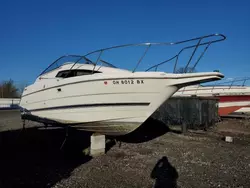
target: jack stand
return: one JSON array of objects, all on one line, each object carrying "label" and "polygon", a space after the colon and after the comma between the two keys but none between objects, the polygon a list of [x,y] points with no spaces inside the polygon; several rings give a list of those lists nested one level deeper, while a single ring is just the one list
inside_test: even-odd
[{"label": "jack stand", "polygon": [[44,123],[44,127],[47,129],[48,128],[48,124],[46,123]]},{"label": "jack stand", "polygon": [[118,142],[119,142],[119,148],[121,148],[121,146],[122,142],[120,141],[117,141],[117,139],[114,139],[116,145]]},{"label": "jack stand", "polygon": [[21,136],[23,132],[24,132],[26,128],[25,127],[26,123],[25,119],[22,119],[22,128],[23,129],[19,130],[16,140],[18,140]]},{"label": "jack stand", "polygon": [[23,124],[23,131],[25,128],[25,124],[26,126],[25,121],[25,119],[22,120]]},{"label": "jack stand", "polygon": [[68,130],[69,126],[65,126],[67,127],[64,129],[66,129],[66,133],[65,138],[60,148],[61,151],[68,137]]}]

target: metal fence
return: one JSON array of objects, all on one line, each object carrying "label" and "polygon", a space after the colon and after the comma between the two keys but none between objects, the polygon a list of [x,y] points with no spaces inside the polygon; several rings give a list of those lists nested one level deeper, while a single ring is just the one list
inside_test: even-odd
[{"label": "metal fence", "polygon": [[152,116],[154,118],[159,120],[163,122],[167,125],[175,126],[176,125],[181,125],[185,124],[189,129],[203,129],[214,125],[219,120],[218,109],[218,98],[214,97],[172,97],[163,104]]}]

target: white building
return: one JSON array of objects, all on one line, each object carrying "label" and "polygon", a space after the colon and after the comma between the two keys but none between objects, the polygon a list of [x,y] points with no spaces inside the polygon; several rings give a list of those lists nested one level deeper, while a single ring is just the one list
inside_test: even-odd
[{"label": "white building", "polygon": [[20,98],[0,98],[0,109],[5,108],[3,109],[7,108],[5,109],[13,108],[17,108],[19,106]]}]

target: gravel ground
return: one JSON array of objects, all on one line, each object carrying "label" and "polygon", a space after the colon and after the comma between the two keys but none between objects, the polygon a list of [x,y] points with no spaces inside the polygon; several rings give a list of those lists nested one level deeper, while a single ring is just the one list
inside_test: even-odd
[{"label": "gravel ground", "polygon": [[[17,130],[22,128],[23,124],[23,123],[20,116],[20,110],[0,110],[0,132],[10,130]],[[28,121],[26,122],[26,126],[27,128],[36,127],[40,125],[41,124],[37,123]]]},{"label": "gravel ground", "polygon": [[[131,188],[136,187],[142,187],[149,188],[154,187],[155,184],[159,184],[163,187],[200,187],[250,187],[250,137],[246,134],[232,134],[233,127],[244,126],[244,131],[249,130],[248,122],[241,123],[237,120],[232,122],[225,121],[216,128],[207,132],[190,132],[184,135],[174,131],[170,131],[163,125],[155,121],[150,121],[133,134],[126,137],[118,138],[118,143],[110,142],[106,154],[98,157],[92,158],[83,154],[83,150],[88,147],[90,133],[82,132],[71,129],[69,133],[70,136],[62,150],[59,149],[64,139],[65,132],[61,129],[49,130],[43,130],[32,128],[22,131],[16,129],[22,125],[18,116],[18,112],[11,115],[0,115],[0,126],[5,127],[0,134],[0,188],[21,187],[52,187],[56,188],[67,187],[73,188],[78,187],[113,187],[120,188],[127,187]],[[223,135],[228,134],[225,130],[225,124],[230,124],[230,134],[234,136],[234,143],[228,143],[222,140]],[[30,127],[36,126],[30,122]],[[12,131],[5,131],[8,129],[12,129]]]}]

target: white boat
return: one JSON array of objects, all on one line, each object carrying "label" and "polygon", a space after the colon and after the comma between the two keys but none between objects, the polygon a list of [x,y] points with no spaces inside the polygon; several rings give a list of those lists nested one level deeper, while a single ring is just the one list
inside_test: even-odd
[{"label": "white boat", "polygon": [[173,96],[174,97],[187,96],[197,96],[210,97],[215,96],[219,99],[219,103],[218,107],[219,115],[222,116],[228,115],[235,112],[245,113],[249,113],[250,111],[250,86],[247,85],[247,83],[250,79],[250,78],[239,78],[237,79],[230,79],[230,81],[226,81],[215,83],[212,85],[200,85],[190,86],[184,87],[178,90]]},{"label": "white boat", "polygon": [[[172,43],[145,43],[125,45],[108,48],[95,51],[83,56],[64,56],[60,58],[53,63],[39,75],[33,84],[25,88],[21,100],[20,105],[22,108],[22,118],[45,123],[46,124],[69,125],[78,129],[100,133],[107,135],[123,135],[131,132],[137,128],[151,116],[157,109],[162,104],[173,95],[176,91],[182,87],[194,84],[223,79],[223,74],[216,72],[194,73],[186,73],[180,74],[170,73],[166,73],[162,71],[156,71],[158,67],[172,60],[176,59],[175,69],[178,58],[182,51],[189,49],[193,49],[193,55],[199,46],[206,46],[205,50],[213,43],[225,40],[225,36],[220,34],[215,34],[188,40]],[[145,51],[133,70],[120,69],[101,59],[103,52],[118,48],[132,47],[130,46],[146,46]],[[149,48],[153,46],[174,45],[191,42],[196,41],[197,43],[182,48],[180,52],[172,58],[157,64],[144,71],[136,71],[136,69],[146,54]],[[91,60],[87,57],[98,52],[97,60]],[[203,42],[206,38],[213,38],[214,40]],[[219,37],[215,39],[212,37]],[[155,71],[148,71],[153,69]],[[190,62],[189,60],[187,66]]]}]

